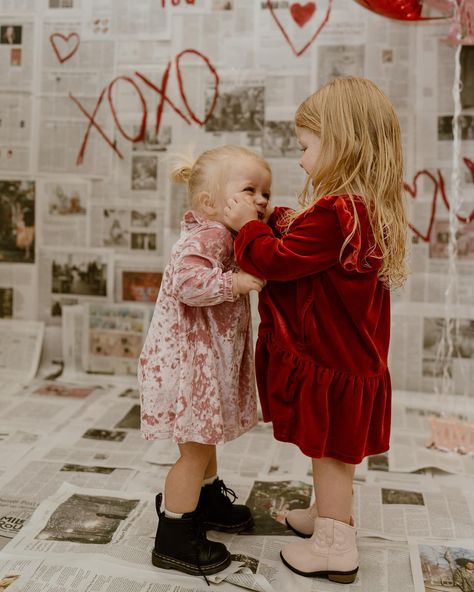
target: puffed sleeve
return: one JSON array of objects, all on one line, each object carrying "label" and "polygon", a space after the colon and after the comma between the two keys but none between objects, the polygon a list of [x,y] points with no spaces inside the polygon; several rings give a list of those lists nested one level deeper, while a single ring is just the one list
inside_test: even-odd
[{"label": "puffed sleeve", "polygon": [[230,232],[224,227],[210,227],[203,229],[192,236],[187,242],[178,256],[173,276],[173,295],[181,302],[189,306],[211,306],[227,301],[235,301],[232,290],[232,270],[225,271],[225,263],[232,260],[233,241]]},{"label": "puffed sleeve", "polygon": [[[374,240],[372,230],[367,216],[367,212],[360,199],[356,201],[359,220],[359,226],[344,249],[341,259],[341,264],[346,271],[356,271],[359,273],[366,273],[380,268],[381,264],[380,249],[374,246]],[[354,224],[354,214],[352,205],[347,198],[339,197],[334,202],[334,206],[343,236],[347,237],[351,235]]]},{"label": "puffed sleeve", "polygon": [[[361,235],[359,227],[341,255],[341,248],[354,225],[354,217],[351,204],[347,197],[339,196],[331,196],[320,199],[315,206],[296,219],[287,233],[280,238],[274,236],[270,227],[258,221],[251,221],[244,225],[237,235],[234,246],[237,262],[242,269],[257,276],[268,280],[287,281],[314,274],[339,264],[347,271],[369,272],[375,268],[367,265],[367,259],[361,251]],[[365,208],[361,208],[359,218],[366,225]]]}]

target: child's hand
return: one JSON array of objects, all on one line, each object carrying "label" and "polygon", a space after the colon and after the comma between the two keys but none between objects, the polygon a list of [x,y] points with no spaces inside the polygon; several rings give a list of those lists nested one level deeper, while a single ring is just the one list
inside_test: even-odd
[{"label": "child's hand", "polygon": [[239,271],[232,274],[232,289],[235,298],[239,295],[244,295],[248,294],[251,290],[255,290],[259,293],[265,285],[266,281],[262,279],[256,277],[243,271]]},{"label": "child's hand", "polygon": [[227,205],[224,209],[224,220],[225,224],[234,230],[238,232],[243,225],[252,220],[258,220],[258,211],[254,203],[249,199],[236,196],[228,199]]}]

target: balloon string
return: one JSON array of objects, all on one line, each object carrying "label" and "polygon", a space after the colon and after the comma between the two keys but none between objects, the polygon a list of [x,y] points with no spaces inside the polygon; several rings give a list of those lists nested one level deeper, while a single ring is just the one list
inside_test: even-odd
[{"label": "balloon string", "polygon": [[[458,216],[460,208],[460,159],[461,153],[460,118],[462,109],[461,102],[461,45],[457,45],[455,52],[454,80],[452,90],[454,106],[452,125],[453,139],[452,165],[449,216],[448,271],[448,279],[445,292],[444,309],[444,319],[442,335],[438,349],[436,365],[441,362],[442,366],[441,389],[442,395],[452,395],[455,391],[455,378],[453,374],[453,357],[458,353],[456,345],[459,341],[459,315],[453,312],[453,308],[458,304],[457,242],[458,230]],[[459,4],[454,0],[456,7],[456,13],[454,18],[459,19],[460,15]],[[467,387],[467,382],[463,376],[464,391]],[[460,372],[464,375],[462,363]]]}]

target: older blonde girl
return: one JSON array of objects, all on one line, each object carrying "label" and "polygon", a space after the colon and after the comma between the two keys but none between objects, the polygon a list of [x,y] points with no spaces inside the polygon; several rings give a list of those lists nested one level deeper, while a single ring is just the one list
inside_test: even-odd
[{"label": "older blonde girl", "polygon": [[387,361],[390,333],[390,288],[403,284],[405,277],[405,247],[407,223],[402,192],[402,155],[398,120],[389,99],[369,80],[348,76],[331,81],[301,103],[295,115],[296,133],[303,153],[299,163],[308,176],[301,198],[303,209],[297,212],[284,208],[275,208],[267,225],[259,221],[254,205],[235,197],[230,199],[223,219],[238,232],[235,244],[237,262],[244,270],[268,281],[259,303],[261,320],[256,351],[257,378],[264,419],[272,422],[275,438],[296,444],[312,461],[316,501],[309,509],[288,512],[287,525],[306,540],[285,545],[280,557],[292,571],[305,576],[322,576],[343,584],[354,581],[359,565],[352,509],[352,484],[355,466],[366,456],[381,453],[389,449],[391,388]]}]

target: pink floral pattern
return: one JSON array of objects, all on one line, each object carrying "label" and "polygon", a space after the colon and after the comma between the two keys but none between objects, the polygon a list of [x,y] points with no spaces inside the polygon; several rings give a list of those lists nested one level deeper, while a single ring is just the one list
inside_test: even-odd
[{"label": "pink floral pattern", "polygon": [[233,238],[228,229],[220,223],[203,218],[193,211],[187,211],[184,217],[180,238],[172,249],[170,261],[166,267],[151,323],[139,361],[138,376],[141,399],[141,432],[147,440],[173,438],[177,443],[192,442],[215,444],[233,439],[254,426],[257,422],[255,378],[249,297],[245,296],[234,300],[232,292],[232,273],[236,270],[233,252]]}]

